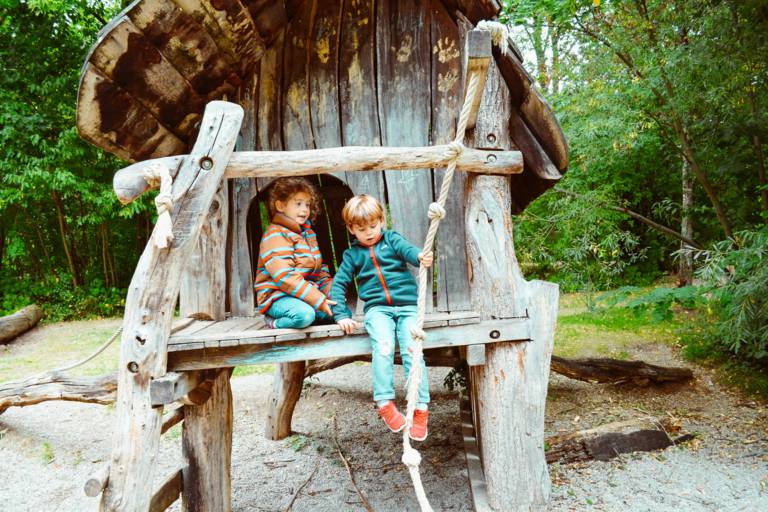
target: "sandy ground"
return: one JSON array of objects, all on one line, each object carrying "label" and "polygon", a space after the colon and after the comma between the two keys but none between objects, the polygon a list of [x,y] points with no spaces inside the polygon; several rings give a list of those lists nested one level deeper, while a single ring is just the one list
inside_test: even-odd
[{"label": "sandy ground", "polygon": [[[681,386],[639,389],[581,383],[552,375],[547,410],[546,434],[570,431],[647,414],[672,415],[682,426],[682,431],[699,433],[695,441],[657,453],[627,454],[611,461],[549,467],[553,483],[550,510],[693,511],[768,511],[768,408],[717,385],[708,370],[696,368],[696,382]],[[235,429],[233,445],[233,508],[237,511],[283,511],[293,501],[292,511],[335,512],[364,510],[336,449],[336,440],[351,465],[356,482],[375,510],[418,510],[407,472],[400,463],[401,438],[384,430],[371,405],[369,367],[358,363],[327,372],[308,380],[294,417],[295,436],[277,443],[263,439],[266,403],[273,378],[269,375],[255,375],[233,379]],[[23,409],[10,409],[0,417],[0,469],[5,478],[0,490],[0,511],[81,511],[97,509],[97,499],[85,497],[81,485],[109,456],[114,408],[76,403],[50,402]],[[430,369],[430,380],[433,391],[430,438],[420,446],[424,486],[435,510],[472,511],[459,424],[458,397],[441,386],[446,370]],[[157,483],[181,463],[180,436],[178,426],[164,436],[156,472]],[[637,355],[649,361],[681,364],[667,346]]]}]

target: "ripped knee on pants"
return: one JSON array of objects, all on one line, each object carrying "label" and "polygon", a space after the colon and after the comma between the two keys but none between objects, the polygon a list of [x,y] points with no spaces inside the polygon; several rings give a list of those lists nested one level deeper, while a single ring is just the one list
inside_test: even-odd
[{"label": "ripped knee on pants", "polygon": [[393,350],[394,344],[394,340],[387,338],[378,342],[379,351],[382,355],[387,356],[391,354]]}]

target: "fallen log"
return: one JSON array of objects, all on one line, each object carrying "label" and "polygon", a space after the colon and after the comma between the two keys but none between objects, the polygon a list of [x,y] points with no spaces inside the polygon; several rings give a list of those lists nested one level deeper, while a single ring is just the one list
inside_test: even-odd
[{"label": "fallen log", "polygon": [[637,360],[621,360],[605,358],[568,359],[552,355],[551,362],[551,370],[573,379],[589,382],[608,383],[617,383],[630,382],[636,385],[645,386],[651,383],[658,384],[668,382],[680,382],[692,379],[694,375],[690,369],[678,367],[664,367],[650,364]]},{"label": "fallen log", "polygon": [[562,435],[551,436],[545,439],[545,456],[547,463],[569,463],[593,460],[605,461],[624,453],[660,450],[681,442],[689,440],[693,436],[685,435],[673,440],[668,435],[679,430],[679,425],[674,424],[670,418],[642,417],[603,425]]},{"label": "fallen log", "polygon": [[113,403],[115,399],[117,386],[115,373],[97,377],[75,377],[60,373],[47,373],[22,380],[6,382],[0,385],[0,414],[8,408],[13,406],[22,407],[52,400],[60,400],[93,403],[104,405]]},{"label": "fallen log", "polygon": [[11,315],[0,317],[0,344],[6,344],[21,334],[29,330],[39,322],[42,316],[42,311],[39,306],[32,304],[21,309]]}]

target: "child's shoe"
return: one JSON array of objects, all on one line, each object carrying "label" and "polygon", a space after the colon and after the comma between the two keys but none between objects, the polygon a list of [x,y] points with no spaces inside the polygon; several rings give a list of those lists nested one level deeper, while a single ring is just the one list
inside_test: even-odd
[{"label": "child's shoe", "polygon": [[417,409],[414,412],[413,423],[408,436],[413,440],[418,441],[424,441],[428,435],[428,421],[429,411]]},{"label": "child's shoe", "polygon": [[378,413],[392,432],[398,432],[402,431],[406,424],[406,418],[395,406],[394,402],[390,401],[388,403],[382,406],[377,409]]}]

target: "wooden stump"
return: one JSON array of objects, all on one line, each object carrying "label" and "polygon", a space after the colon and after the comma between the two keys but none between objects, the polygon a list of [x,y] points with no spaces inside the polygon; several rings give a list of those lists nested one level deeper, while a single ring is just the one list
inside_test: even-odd
[{"label": "wooden stump", "polygon": [[23,308],[8,316],[0,317],[0,344],[4,344],[11,341],[21,334],[29,330],[39,322],[42,316],[42,311],[39,306],[33,304]]},{"label": "wooden stump", "polygon": [[282,363],[277,365],[269,404],[269,408],[265,430],[265,437],[271,440],[279,440],[291,435],[291,421],[293,412],[300,397],[305,371],[305,361]]}]

